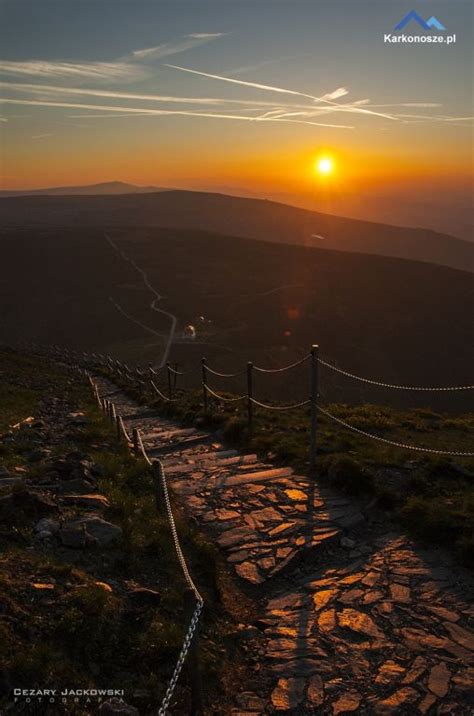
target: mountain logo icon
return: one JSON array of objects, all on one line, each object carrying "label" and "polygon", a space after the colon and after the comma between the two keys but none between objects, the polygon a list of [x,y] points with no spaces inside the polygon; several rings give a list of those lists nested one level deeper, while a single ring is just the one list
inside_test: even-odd
[{"label": "mountain logo icon", "polygon": [[435,16],[431,16],[426,22],[415,10],[412,10],[396,25],[394,29],[400,31],[404,29],[411,21],[415,22],[426,31],[432,30],[433,29],[443,31],[447,29]]}]

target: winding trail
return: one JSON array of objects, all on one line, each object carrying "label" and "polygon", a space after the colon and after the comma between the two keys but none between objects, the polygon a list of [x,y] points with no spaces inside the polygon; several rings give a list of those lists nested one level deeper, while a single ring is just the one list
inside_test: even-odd
[{"label": "winding trail", "polygon": [[230,712],[235,716],[257,716],[261,714],[389,716],[473,716],[474,635],[472,631],[474,584],[473,575],[454,564],[442,550],[424,549],[390,525],[386,513],[375,513],[373,506],[345,497],[305,475],[296,475],[291,468],[272,465],[253,454],[242,454],[224,444],[221,436],[191,427],[185,428],[134,402],[111,382],[97,376],[100,395],[111,395],[128,431],[139,428],[148,456],[161,458],[175,499],[180,501],[200,529],[220,548],[231,573],[255,604],[259,616],[254,625],[241,625],[239,640],[256,669],[251,683],[235,684],[235,703]]},{"label": "winding trail", "polygon": [[[150,304],[150,309],[165,316],[170,320],[171,324],[169,332],[165,338],[166,342],[162,359],[158,367],[161,368],[167,363],[176,332],[177,324],[177,317],[170,312],[160,308],[157,305],[163,298],[150,282],[147,273],[115,243],[109,235],[105,234],[106,239],[110,245],[118,254],[123,260],[131,264],[134,269],[141,275],[144,285],[154,296]],[[145,325],[129,315],[114,299],[110,299],[117,309],[127,318],[138,325],[145,330],[157,336],[163,337],[164,335]]]}]

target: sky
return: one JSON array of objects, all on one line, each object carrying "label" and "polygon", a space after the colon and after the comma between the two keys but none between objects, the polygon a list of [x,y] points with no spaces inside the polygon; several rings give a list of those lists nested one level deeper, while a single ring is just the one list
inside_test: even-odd
[{"label": "sky", "polygon": [[[144,185],[225,190],[312,202],[313,197],[327,208],[369,196],[391,203],[389,207],[434,202],[439,206],[468,208],[472,169],[472,7],[471,0],[220,0],[211,3],[206,0],[4,0],[0,2],[0,167],[2,188],[17,189],[95,183],[115,180]],[[384,34],[401,35],[393,27],[413,8],[425,21],[433,15],[446,27],[445,31],[426,30],[411,22],[403,32],[412,35],[456,35],[456,43],[384,43]],[[328,155],[333,161],[333,173],[324,177],[313,170],[316,158]]]}]

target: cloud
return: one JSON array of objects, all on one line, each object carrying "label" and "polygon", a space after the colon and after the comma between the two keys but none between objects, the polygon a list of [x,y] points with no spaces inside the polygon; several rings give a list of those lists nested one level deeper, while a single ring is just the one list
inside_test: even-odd
[{"label": "cloud", "polygon": [[[204,72],[169,64],[164,64],[169,68],[216,80],[235,84],[265,91],[303,97],[314,102],[320,102],[329,104],[338,109],[338,111],[359,113],[383,117],[386,119],[397,119],[391,115],[377,112],[359,107],[352,103],[346,104],[339,104],[330,99],[325,96],[319,97],[298,91],[260,83],[250,82]],[[344,88],[339,88],[338,92]]]},{"label": "cloud", "polygon": [[187,51],[193,49],[225,35],[225,33],[194,33],[183,37],[182,39],[175,42],[165,43],[154,47],[141,49],[133,51],[119,60],[122,62],[129,63],[154,61],[165,57]]},{"label": "cloud", "polygon": [[55,135],[51,133],[44,133],[46,134],[34,135],[31,138],[31,139],[36,140],[38,140],[53,136]]},{"label": "cloud", "polygon": [[[43,100],[25,100],[0,97],[0,103],[22,105],[81,109],[96,110],[142,116],[186,116],[230,120],[250,121],[251,122],[262,121],[262,118],[251,117],[244,115],[235,115],[212,112],[204,112],[189,110],[172,110],[158,109],[136,108],[116,106],[61,102],[54,102]],[[287,122],[342,129],[354,129],[354,126],[321,123],[303,120],[295,120],[283,118],[269,118],[268,121]]]},{"label": "cloud", "polygon": [[147,64],[162,58],[187,51],[221,37],[225,33],[198,33],[185,36],[173,42],[165,43],[154,47],[135,50],[122,57],[109,62],[78,62],[34,60],[22,61],[16,61],[0,60],[0,73],[9,75],[54,78],[64,78],[80,80],[85,79],[101,81],[131,81],[143,78],[148,74]]},{"label": "cloud", "polygon": [[[193,105],[226,106],[252,105],[247,110],[257,110],[262,107],[268,107],[275,111],[284,111],[288,109],[312,109],[312,105],[297,103],[276,103],[268,101],[212,97],[185,97],[151,94],[136,93],[79,87],[67,87],[63,86],[0,81],[0,87],[11,91],[29,94],[53,95],[87,96],[111,99],[140,100],[154,102],[188,104]],[[365,102],[370,100],[360,100]]]},{"label": "cloud", "polygon": [[132,65],[118,62],[107,63],[99,62],[74,63],[68,62],[57,62],[34,60],[21,62],[1,60],[0,65],[0,73],[7,74],[32,76],[39,77],[76,79],[109,80],[135,79],[141,75],[140,71]]},{"label": "cloud", "polygon": [[342,87],[340,87],[333,91],[333,92],[323,95],[322,100],[335,100],[341,97],[345,96],[350,93],[349,92],[346,88]]}]

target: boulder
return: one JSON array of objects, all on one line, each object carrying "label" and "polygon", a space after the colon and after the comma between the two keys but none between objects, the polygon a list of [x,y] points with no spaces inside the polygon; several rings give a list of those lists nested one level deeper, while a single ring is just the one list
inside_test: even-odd
[{"label": "boulder", "polygon": [[57,513],[59,509],[56,503],[50,497],[43,494],[25,489],[22,489],[0,498],[0,517],[3,519],[15,520],[22,516],[35,517],[41,517]]},{"label": "boulder", "polygon": [[76,548],[81,548],[95,544],[101,547],[104,547],[121,539],[123,529],[96,516],[92,516],[69,522],[63,526],[60,532],[60,539],[65,546]]},{"label": "boulder", "polygon": [[36,524],[34,528],[35,532],[40,533],[43,531],[47,531],[53,534],[59,531],[60,527],[59,522],[49,518],[43,518]]}]

